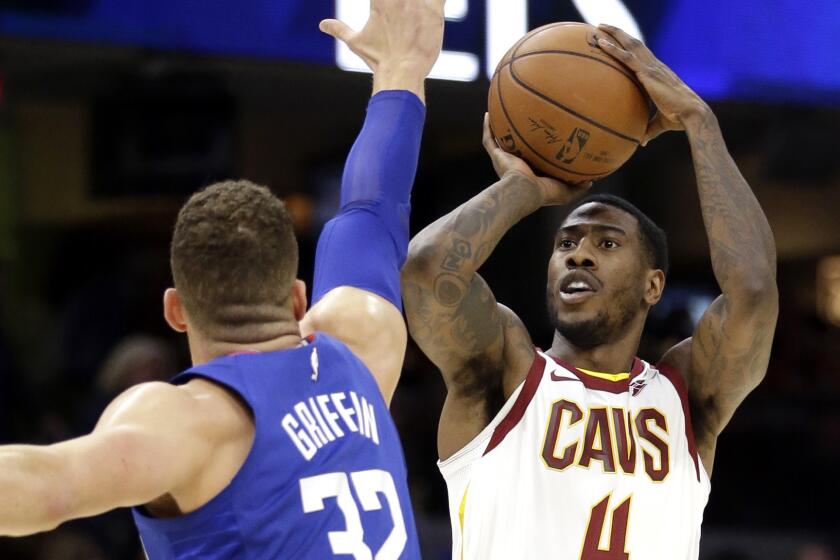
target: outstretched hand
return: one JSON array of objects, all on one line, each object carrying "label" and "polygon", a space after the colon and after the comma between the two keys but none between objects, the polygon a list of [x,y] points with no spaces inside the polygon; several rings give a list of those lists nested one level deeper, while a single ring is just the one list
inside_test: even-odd
[{"label": "outstretched hand", "polygon": [[519,174],[538,186],[542,194],[543,200],[543,206],[566,204],[584,195],[592,185],[592,182],[573,185],[553,178],[537,175],[525,161],[519,157],[502,149],[496,141],[489,124],[489,115],[485,113],[482,143],[490,157],[494,168],[500,178],[513,174]]},{"label": "outstretched hand", "polygon": [[700,114],[709,110],[708,105],[669,68],[657,58],[642,42],[616,27],[602,23],[598,28],[604,33],[598,36],[598,44],[601,49],[624,64],[634,72],[658,110],[658,116],[649,123],[642,146],[662,133],[671,130],[685,130],[685,119],[693,115]]},{"label": "outstretched hand", "polygon": [[444,25],[444,0],[371,0],[369,18],[362,30],[356,31],[338,19],[326,19],[320,22],[320,30],[343,42],[374,71],[375,81],[383,82],[378,89],[405,89],[414,90],[418,79],[422,90],[422,81],[427,77],[438,58],[442,49]]}]

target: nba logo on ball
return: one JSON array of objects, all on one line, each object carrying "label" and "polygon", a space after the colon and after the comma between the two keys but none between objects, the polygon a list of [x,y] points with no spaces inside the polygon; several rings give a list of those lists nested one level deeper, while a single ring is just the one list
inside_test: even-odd
[{"label": "nba logo on ball", "polygon": [[575,128],[569,136],[566,142],[555,157],[564,163],[568,164],[574,162],[576,158],[580,155],[590,136],[589,132],[580,128]]}]

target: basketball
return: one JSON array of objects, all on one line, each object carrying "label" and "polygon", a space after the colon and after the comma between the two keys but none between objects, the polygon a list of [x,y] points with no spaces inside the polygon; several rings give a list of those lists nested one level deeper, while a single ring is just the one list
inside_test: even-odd
[{"label": "basketball", "polygon": [[590,25],[570,22],[560,22],[538,28],[525,35],[509,50],[498,65],[491,82],[488,103],[491,128],[498,144],[504,149],[523,158],[539,173],[572,183],[580,183],[599,179],[615,171],[631,157],[642,140],[652,113],[652,104],[633,72],[598,47],[596,36],[605,33]]}]

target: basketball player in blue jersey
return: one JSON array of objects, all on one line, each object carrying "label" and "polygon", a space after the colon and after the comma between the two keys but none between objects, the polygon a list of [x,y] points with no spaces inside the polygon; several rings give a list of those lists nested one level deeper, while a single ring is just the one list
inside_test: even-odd
[{"label": "basketball player in blue jersey", "polygon": [[49,446],[0,446],[0,534],[15,536],[50,530],[65,521],[131,505],[149,559],[416,559],[419,553],[399,438],[387,409],[401,369],[407,336],[401,313],[399,270],[407,252],[409,201],[425,114],[423,84],[442,48],[444,0],[373,0],[370,20],[358,33],[337,20],[322,21],[321,30],[348,44],[374,71],[374,90],[363,129],[349,155],[342,184],[341,211],[326,225],[318,244],[312,309],[307,314],[305,286],[296,279],[298,254],[290,219],[281,202],[266,189],[244,181],[215,184],[192,196],[179,213],[170,249],[174,286],[164,294],[164,316],[173,329],[187,334],[193,366],[169,383],[137,385],[109,404],[91,435]]}]

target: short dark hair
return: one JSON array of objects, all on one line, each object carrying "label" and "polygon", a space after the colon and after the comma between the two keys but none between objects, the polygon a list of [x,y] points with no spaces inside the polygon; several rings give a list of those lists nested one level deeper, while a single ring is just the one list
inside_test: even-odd
[{"label": "short dark hair", "polygon": [[291,219],[282,201],[267,188],[244,180],[230,180],[211,185],[193,194],[180,210],[172,237],[170,259],[174,283],[188,315],[202,328],[211,329],[244,326],[250,322],[271,320],[263,315],[275,313],[289,298],[298,267],[298,248]]},{"label": "short dark hair", "polygon": [[625,199],[614,195],[604,194],[593,194],[585,197],[567,207],[567,211],[562,221],[578,208],[589,203],[598,203],[615,207],[631,215],[637,220],[642,241],[652,267],[661,270],[667,276],[669,268],[669,260],[666,233],[637,207]]}]

